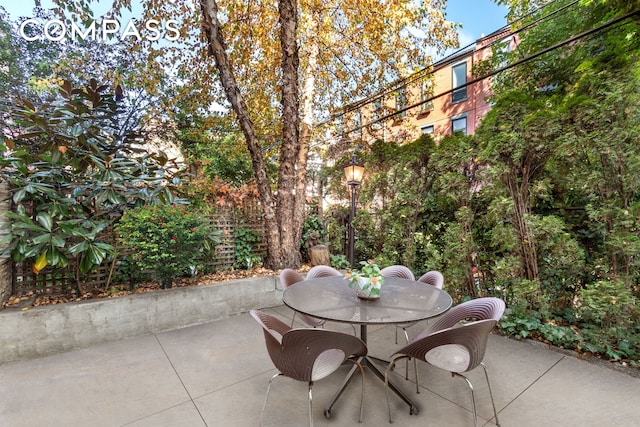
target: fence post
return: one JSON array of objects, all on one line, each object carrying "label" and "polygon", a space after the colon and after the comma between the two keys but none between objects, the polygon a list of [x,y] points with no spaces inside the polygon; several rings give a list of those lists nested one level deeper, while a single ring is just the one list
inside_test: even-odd
[{"label": "fence post", "polygon": [[[12,264],[10,256],[0,256],[0,310],[11,295],[12,291]],[[0,239],[1,239],[8,234],[8,221],[4,214],[11,209],[11,198],[8,183],[4,181],[0,181]]]}]

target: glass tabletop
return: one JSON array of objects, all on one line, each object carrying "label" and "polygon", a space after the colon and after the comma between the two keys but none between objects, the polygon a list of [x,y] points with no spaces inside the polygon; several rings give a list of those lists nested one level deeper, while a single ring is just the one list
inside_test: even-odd
[{"label": "glass tabletop", "polygon": [[303,281],[285,288],[283,295],[284,304],[298,312],[322,319],[334,321],[361,324],[382,324],[407,323],[431,318],[443,313],[452,306],[452,298],[444,291],[427,284],[410,280],[395,278],[385,278],[381,291],[380,299],[375,301],[366,301],[357,297],[354,289],[348,287],[348,281],[341,277],[325,277]]}]

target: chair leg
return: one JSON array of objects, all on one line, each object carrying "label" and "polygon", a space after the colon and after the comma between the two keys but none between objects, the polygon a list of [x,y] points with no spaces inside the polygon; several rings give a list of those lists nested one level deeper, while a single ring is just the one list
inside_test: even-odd
[{"label": "chair leg", "polygon": [[309,423],[310,427],[313,427],[313,419],[312,400],[312,390],[313,382],[309,382],[308,395],[308,399],[309,419]]},{"label": "chair leg", "polygon": [[293,313],[291,324],[292,329],[293,327],[296,314],[295,310]]},{"label": "chair leg", "polygon": [[494,412],[496,426],[500,427],[496,408],[494,400],[492,393],[492,390],[490,384],[488,373],[486,366],[482,361],[481,363],[480,363],[484,370],[486,379],[493,408]]},{"label": "chair leg", "polygon": [[458,373],[456,373],[452,372],[452,375],[458,376],[464,379],[467,383],[470,389],[471,393],[474,422],[474,427],[477,427],[477,415],[475,397],[473,385],[467,377]]},{"label": "chair leg", "polygon": [[363,406],[365,390],[365,374],[364,369],[359,361],[363,359],[361,357],[359,360],[351,359],[346,359],[352,362],[359,368],[361,376],[362,381],[361,388],[361,395],[360,410],[359,423],[362,423],[363,417]]},{"label": "chair leg", "polygon": [[416,384],[416,393],[419,394],[420,394],[419,386],[418,373],[418,367],[417,360],[414,356],[413,360],[414,362],[414,368]]},{"label": "chair leg", "polygon": [[277,373],[270,379],[268,384],[264,402],[263,405],[260,417],[260,426],[262,426],[263,416],[264,411],[266,407],[273,379],[274,379],[282,374],[281,373]]},{"label": "chair leg", "polygon": [[389,417],[389,423],[393,423],[390,401],[389,396],[389,373],[393,370],[395,365],[398,360],[404,358],[409,358],[405,354],[392,360],[389,364],[385,372],[385,393],[388,407]]}]

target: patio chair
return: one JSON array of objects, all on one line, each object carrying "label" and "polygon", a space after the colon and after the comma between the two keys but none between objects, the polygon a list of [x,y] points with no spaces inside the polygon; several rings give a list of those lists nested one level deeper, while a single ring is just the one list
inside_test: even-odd
[{"label": "patio chair", "polygon": [[[421,360],[431,365],[449,372],[464,379],[467,383],[471,391],[474,423],[477,427],[477,415],[474,391],[472,383],[463,374],[472,370],[479,365],[483,367],[495,416],[495,422],[498,427],[499,422],[486,367],[483,362],[489,335],[491,331],[501,317],[505,309],[505,303],[499,298],[479,298],[457,305],[437,319],[427,331],[418,335],[407,345],[395,352],[385,374],[385,381],[388,407],[389,411],[389,421],[392,422],[391,408],[389,400],[388,387],[388,377],[396,362],[403,358],[413,358],[416,369],[416,385],[418,389],[418,376],[416,360]],[[476,319],[466,323],[470,319]]]},{"label": "patio chair", "polygon": [[[344,275],[339,271],[333,267],[322,265],[318,265],[311,268],[307,274],[306,279],[310,280],[313,279],[325,277],[341,277]],[[354,335],[356,335],[356,327],[352,324],[350,325],[353,330]],[[300,316],[309,317],[318,321],[321,320],[312,317],[300,314]]]},{"label": "patio chair", "polygon": [[[404,266],[400,265],[393,265],[382,270],[383,276],[396,277],[412,280],[415,280],[414,276],[411,270]],[[441,290],[443,286],[443,277],[441,273],[436,271],[430,271],[421,276],[417,281],[427,284],[432,285]],[[418,323],[419,322],[410,322],[396,325],[395,334],[395,344],[398,345],[397,333],[399,328],[403,331],[405,338],[407,344],[409,342],[409,338],[407,330],[410,327]],[[408,379],[408,364],[409,360],[408,359],[405,368],[405,379]],[[385,269],[388,272],[385,274]]]},{"label": "patio chair", "polygon": [[340,276],[344,276],[341,272],[337,270],[332,267],[324,265],[318,265],[311,268],[307,274],[306,278],[311,279],[325,277]]},{"label": "patio chair", "polygon": [[[296,283],[303,281],[304,279],[300,274],[295,271],[291,269],[283,269],[280,274],[280,281],[284,289]],[[324,327],[325,320],[302,314],[299,314],[300,318],[311,327]],[[291,323],[291,327],[293,327],[295,317],[298,313],[294,311]]]},{"label": "patio chair", "polygon": [[443,289],[444,283],[444,278],[442,274],[438,271],[433,270],[426,273],[421,276],[418,281],[434,286],[439,289]]},{"label": "patio chair", "polygon": [[[402,265],[392,265],[382,269],[381,272],[384,277],[393,277],[410,280],[415,280],[413,273],[410,269]],[[418,322],[409,322],[411,323],[400,324],[396,325],[395,340],[395,344],[398,344],[397,338],[397,334],[398,328],[402,329],[404,333],[407,343],[409,340],[408,334],[406,329],[411,326],[415,325]]]},{"label": "patio chair", "polygon": [[363,420],[363,405],[365,381],[363,368],[360,361],[367,353],[367,348],[364,342],[357,337],[339,332],[320,329],[293,329],[278,319],[266,313],[256,310],[251,310],[251,314],[258,323],[262,326],[269,355],[278,372],[269,381],[260,419],[262,424],[263,415],[268,399],[272,381],[280,375],[308,383],[308,396],[309,424],[313,427],[312,389],[313,383],[322,379],[333,373],[346,361],[354,363],[360,370],[362,382],[359,422]]},{"label": "patio chair", "polygon": [[416,280],[411,270],[403,265],[392,265],[382,269],[381,272],[382,276],[387,277],[393,277],[410,280]]}]

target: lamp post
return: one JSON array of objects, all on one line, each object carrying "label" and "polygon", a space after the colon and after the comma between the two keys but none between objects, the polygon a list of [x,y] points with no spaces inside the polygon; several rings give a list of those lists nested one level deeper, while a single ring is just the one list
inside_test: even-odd
[{"label": "lamp post", "polygon": [[351,199],[350,214],[348,226],[348,260],[352,268],[354,267],[354,233],[353,222],[355,217],[356,205],[356,187],[361,185],[365,169],[363,165],[359,163],[355,154],[353,154],[351,162],[344,167],[347,184],[350,188],[351,192]]}]

